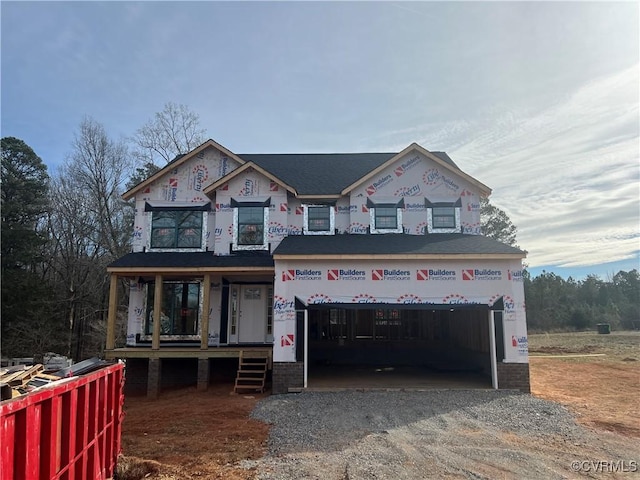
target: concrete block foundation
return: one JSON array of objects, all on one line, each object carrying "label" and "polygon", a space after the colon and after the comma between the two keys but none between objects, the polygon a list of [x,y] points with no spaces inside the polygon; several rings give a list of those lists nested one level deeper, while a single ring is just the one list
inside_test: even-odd
[{"label": "concrete block foundation", "polygon": [[273,362],[272,379],[272,394],[280,394],[289,393],[289,389],[300,389],[304,388],[304,362],[293,362],[287,363]]},{"label": "concrete block foundation", "polygon": [[147,392],[147,397],[151,399],[156,399],[159,395],[161,386],[162,366],[162,360],[158,358],[150,358],[148,365]]},{"label": "concrete block foundation", "polygon": [[198,359],[197,380],[197,390],[202,391],[207,390],[210,380],[210,363],[209,359],[205,358],[206,359]]},{"label": "concrete block foundation", "polygon": [[499,389],[516,389],[530,394],[529,363],[497,363],[498,385]]}]

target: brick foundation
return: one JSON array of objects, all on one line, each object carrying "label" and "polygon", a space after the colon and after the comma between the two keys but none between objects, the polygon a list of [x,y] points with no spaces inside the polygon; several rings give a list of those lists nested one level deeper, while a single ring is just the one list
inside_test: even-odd
[{"label": "brick foundation", "polygon": [[289,389],[302,389],[304,386],[304,362],[287,363],[281,362],[273,362],[272,381],[272,394],[280,394],[289,393]]},{"label": "brick foundation", "polygon": [[498,385],[499,389],[516,389],[530,394],[529,363],[498,363],[497,365]]}]

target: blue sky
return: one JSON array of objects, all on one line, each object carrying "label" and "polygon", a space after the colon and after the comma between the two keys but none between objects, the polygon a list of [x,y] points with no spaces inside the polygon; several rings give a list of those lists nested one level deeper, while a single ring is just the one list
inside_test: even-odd
[{"label": "blue sky", "polygon": [[130,136],[169,101],[185,104],[198,113],[208,136],[238,153],[398,151],[415,141],[429,150],[446,150],[462,169],[494,189],[490,201],[505,210],[519,229],[518,244],[529,252],[527,261],[534,275],[543,269],[580,278],[590,272],[601,276],[638,267],[640,244],[639,6],[637,2],[536,2],[18,2],[1,2],[1,136],[15,136],[26,141],[54,172],[70,151],[72,139],[84,114],[102,123],[113,138]]}]

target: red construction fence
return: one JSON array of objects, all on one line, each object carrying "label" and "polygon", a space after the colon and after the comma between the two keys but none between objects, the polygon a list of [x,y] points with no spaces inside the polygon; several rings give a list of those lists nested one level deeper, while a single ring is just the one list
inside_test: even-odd
[{"label": "red construction fence", "polygon": [[89,479],[102,480],[113,477],[117,459],[121,446],[121,427],[123,416],[123,404],[124,364],[113,364],[79,377],[65,379],[23,396],[0,403],[0,480],[25,480],[48,479],[79,480]]}]

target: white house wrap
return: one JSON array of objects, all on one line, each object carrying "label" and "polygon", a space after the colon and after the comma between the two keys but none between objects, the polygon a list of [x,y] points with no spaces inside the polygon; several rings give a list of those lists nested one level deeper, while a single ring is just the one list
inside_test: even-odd
[{"label": "white house wrap", "polygon": [[[527,335],[522,263],[525,252],[481,235],[480,198],[491,194],[489,187],[462,171],[445,152],[431,152],[414,143],[396,153],[302,154],[236,154],[211,140],[179,158],[122,196],[127,200],[135,197],[136,211],[132,252],[108,266],[113,279],[128,278],[129,291],[126,349],[115,350],[112,337],[107,343],[108,355],[142,358],[180,357],[213,358],[252,348],[271,349],[273,362],[273,392],[304,389],[315,365],[330,364],[335,368],[380,364],[450,367],[478,374],[495,387],[529,389]],[[110,322],[115,322],[116,304],[110,304]]]}]

